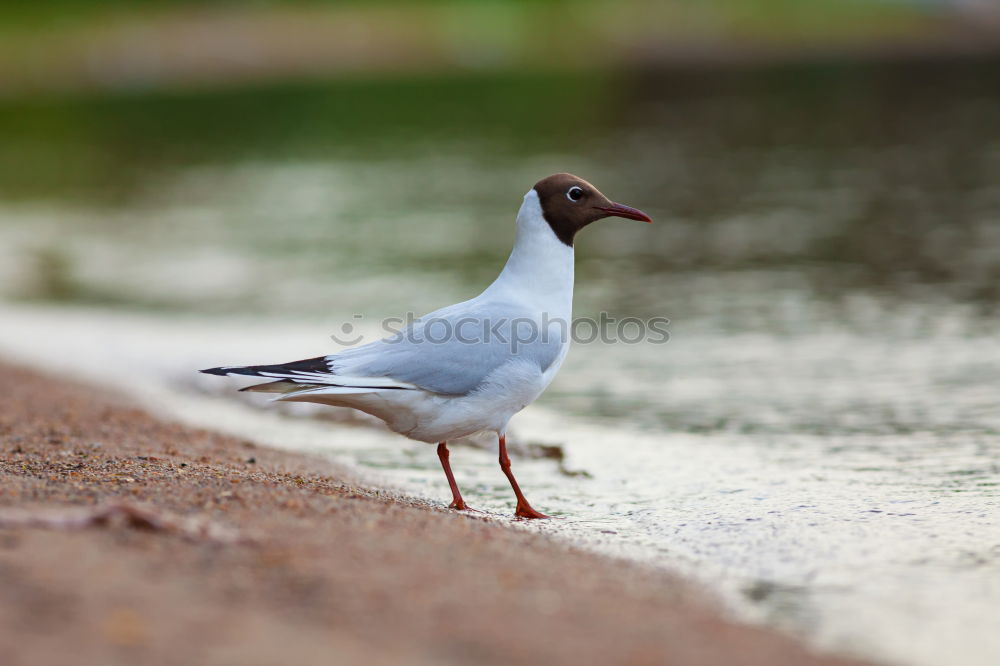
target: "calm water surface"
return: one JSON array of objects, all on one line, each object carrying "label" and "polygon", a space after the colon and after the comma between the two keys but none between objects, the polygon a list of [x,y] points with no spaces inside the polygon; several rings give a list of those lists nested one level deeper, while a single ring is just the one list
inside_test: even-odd
[{"label": "calm water surface", "polygon": [[[283,417],[205,395],[225,388],[187,371],[208,364],[306,357],[335,349],[328,337],[347,322],[373,337],[381,318],[423,312],[474,295],[494,277],[509,250],[520,195],[541,176],[566,169],[590,179],[612,197],[650,212],[656,225],[606,220],[580,235],[578,253],[576,316],[669,316],[669,344],[578,345],[547,394],[512,423],[522,454],[515,464],[533,502],[561,519],[528,528],[564,535],[612,552],[672,566],[704,580],[739,614],[791,630],[832,649],[908,664],[996,664],[1000,589],[1000,347],[996,342],[1000,250],[1000,95],[986,66],[825,68],[729,75],[647,75],[622,78],[516,77],[491,82],[445,81],[422,87],[390,82],[182,97],[71,101],[0,108],[4,128],[19,125],[23,165],[0,157],[0,290],[6,299],[0,343],[7,352],[40,361],[70,347],[79,371],[157,383],[180,413],[281,444],[325,450],[414,493],[441,499],[448,495],[432,449],[369,428],[333,429],[323,422]],[[510,512],[510,493],[490,451],[470,445],[453,455],[470,503],[487,511]],[[561,447],[565,459],[529,458],[536,444]],[[525,97],[554,112],[543,119],[518,111]],[[453,115],[449,95],[480,113]]]}]

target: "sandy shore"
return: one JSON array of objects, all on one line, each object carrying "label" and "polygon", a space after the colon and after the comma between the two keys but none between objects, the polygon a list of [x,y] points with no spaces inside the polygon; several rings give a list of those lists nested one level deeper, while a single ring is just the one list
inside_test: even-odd
[{"label": "sandy shore", "polygon": [[664,573],[588,553],[488,520],[391,498],[352,484],[349,475],[322,460],[267,449],[216,434],[163,422],[104,392],[0,365],[0,632],[0,652],[8,666],[67,663],[96,664],[336,664],[846,664],[850,661],[813,655],[790,639],[764,629],[732,624],[687,584]]}]

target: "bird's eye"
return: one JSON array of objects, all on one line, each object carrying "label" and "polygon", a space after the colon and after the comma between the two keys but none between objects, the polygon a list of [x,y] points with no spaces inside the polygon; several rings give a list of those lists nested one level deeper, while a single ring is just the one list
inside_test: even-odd
[{"label": "bird's eye", "polygon": [[574,202],[577,202],[581,200],[584,194],[584,192],[582,188],[578,186],[574,186],[567,190],[566,195],[568,199]]}]

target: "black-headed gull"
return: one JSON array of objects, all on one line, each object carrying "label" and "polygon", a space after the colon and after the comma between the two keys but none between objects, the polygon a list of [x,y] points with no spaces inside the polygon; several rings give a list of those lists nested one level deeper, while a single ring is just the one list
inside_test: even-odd
[{"label": "black-headed gull", "polygon": [[452,509],[467,509],[451,469],[446,441],[480,432],[495,432],[499,439],[499,462],[517,497],[516,515],[525,518],[546,518],[529,505],[512,474],[504,435],[510,418],[538,398],[557,373],[568,351],[574,275],[574,236],[580,229],[599,219],[613,216],[652,222],[644,212],[611,201],[589,182],[564,172],[542,179],[525,195],[516,219],[515,247],[498,278],[477,297],[427,314],[394,336],[320,357],[276,365],[230,366],[201,370],[211,374],[260,376],[272,381],[242,389],[282,394],[276,400],[312,402],[354,408],[382,419],[391,430],[422,442],[437,443],[437,451],[453,495]]}]

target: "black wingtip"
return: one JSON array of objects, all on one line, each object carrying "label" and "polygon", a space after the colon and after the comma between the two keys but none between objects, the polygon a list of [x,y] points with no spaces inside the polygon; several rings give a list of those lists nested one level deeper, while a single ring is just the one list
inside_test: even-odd
[{"label": "black wingtip", "polygon": [[236,375],[261,376],[272,377],[290,373],[313,373],[317,372],[326,373],[330,371],[326,357],[317,357],[283,364],[269,365],[241,366],[225,366],[199,370],[203,373],[221,376]]}]

